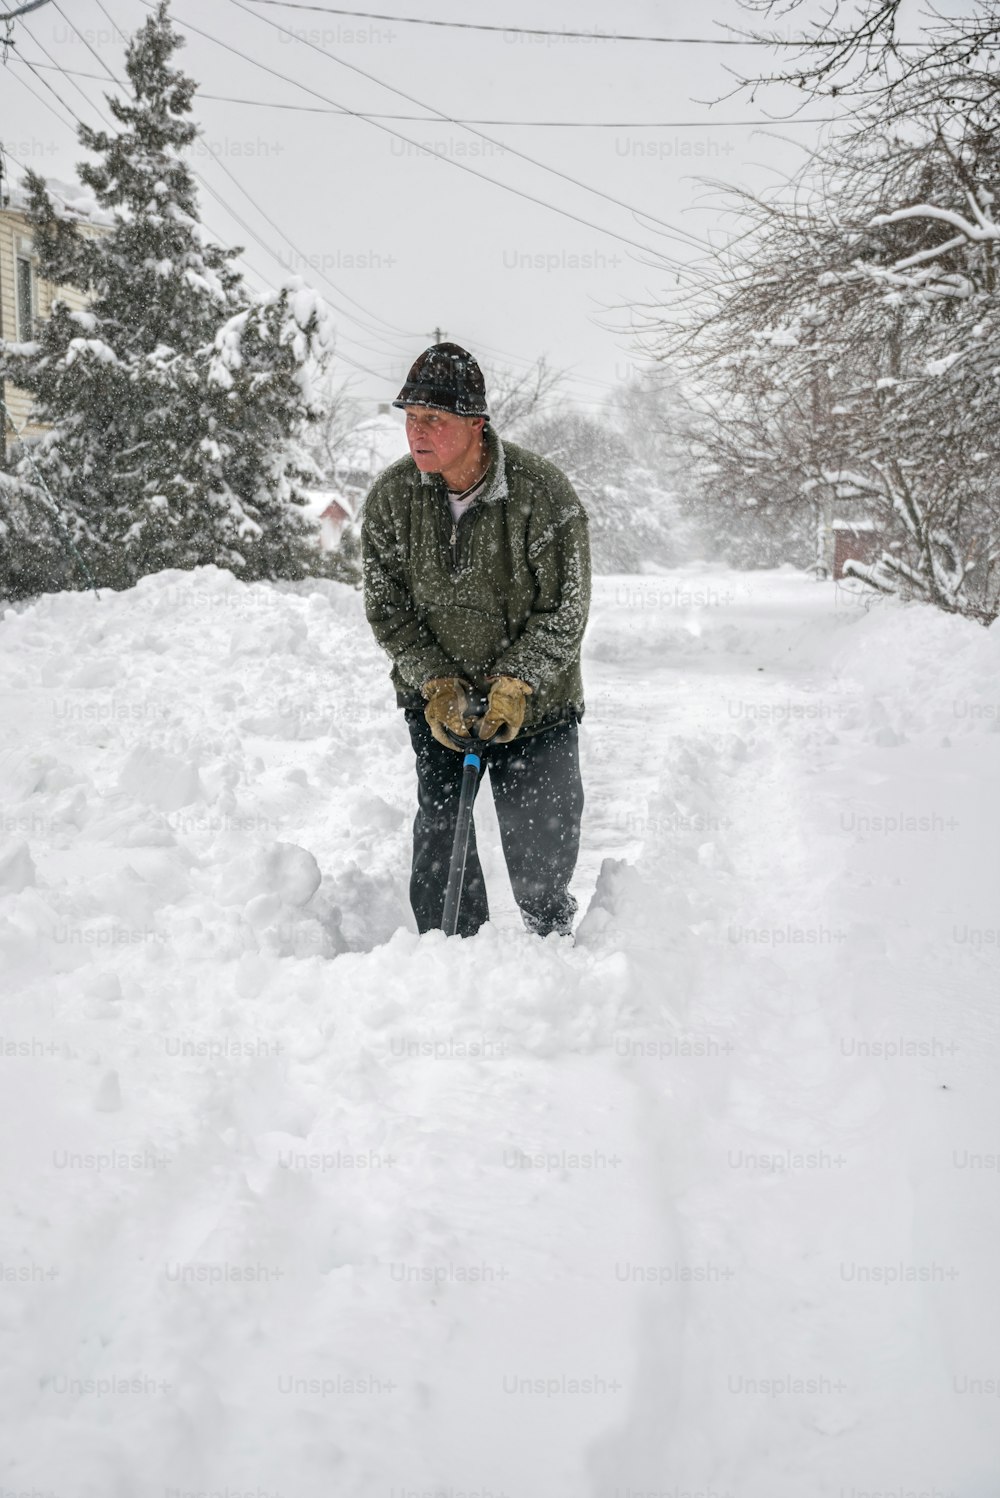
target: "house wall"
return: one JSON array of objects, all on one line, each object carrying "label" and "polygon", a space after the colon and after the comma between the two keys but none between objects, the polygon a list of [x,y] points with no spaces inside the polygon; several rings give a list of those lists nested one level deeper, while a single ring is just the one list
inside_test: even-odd
[{"label": "house wall", "polygon": [[839,527],[834,530],[835,550],[833,576],[836,581],[843,580],[845,563],[850,560],[857,561],[865,565],[870,565],[876,561],[883,548],[883,535],[868,522],[853,530]]},{"label": "house wall", "polygon": [[[15,342],[18,336],[16,313],[16,280],[15,266],[19,240],[32,238],[31,228],[24,213],[9,207],[0,209],[0,338]],[[53,301],[58,297],[63,300],[74,310],[83,310],[87,300],[76,288],[58,287],[35,276],[36,316],[44,318],[50,315]],[[30,433],[40,431],[39,426],[31,421],[32,396],[7,382],[4,389],[4,399],[18,428]],[[82,222],[78,227],[81,233],[89,236],[103,231]]]}]

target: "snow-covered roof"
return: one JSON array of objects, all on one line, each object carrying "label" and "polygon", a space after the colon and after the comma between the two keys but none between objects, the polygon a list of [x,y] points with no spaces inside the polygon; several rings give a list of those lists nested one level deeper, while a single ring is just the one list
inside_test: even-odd
[{"label": "snow-covered roof", "polygon": [[338,504],[348,516],[353,516],[353,507],[343,494],[335,490],[323,489],[311,489],[303,491],[305,500],[305,510],[313,519],[320,520],[332,504]]},{"label": "snow-covered roof", "polygon": [[867,519],[853,521],[836,519],[831,522],[833,531],[872,532],[878,528],[873,520]]},{"label": "snow-covered roof", "polygon": [[[58,215],[103,226],[112,227],[115,221],[112,215],[101,209],[92,193],[79,183],[69,184],[56,179],[48,178],[46,185]],[[8,191],[8,201],[2,206],[19,213],[26,213],[29,202],[28,193],[22,185],[11,185]]]},{"label": "snow-covered roof", "polygon": [[338,467],[343,471],[360,471],[373,477],[409,451],[402,419],[384,412],[363,422],[348,435],[338,455]]}]

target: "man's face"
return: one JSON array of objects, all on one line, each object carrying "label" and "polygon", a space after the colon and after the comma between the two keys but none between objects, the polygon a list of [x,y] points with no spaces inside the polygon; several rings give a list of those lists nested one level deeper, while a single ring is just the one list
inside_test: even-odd
[{"label": "man's face", "polygon": [[406,420],[406,434],[411,454],[419,471],[429,473],[445,472],[458,466],[478,447],[484,422],[482,417],[462,417],[453,413],[426,407],[410,406],[405,408]]}]

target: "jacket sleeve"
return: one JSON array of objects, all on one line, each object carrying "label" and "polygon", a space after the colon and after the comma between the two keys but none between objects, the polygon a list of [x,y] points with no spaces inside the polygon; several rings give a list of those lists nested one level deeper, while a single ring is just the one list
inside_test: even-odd
[{"label": "jacket sleeve", "polygon": [[366,616],[377,641],[389,655],[403,680],[417,690],[432,677],[460,675],[459,671],[435,640],[418,612],[407,583],[404,550],[396,533],[388,500],[375,485],[364,504],[361,535],[364,599]]},{"label": "jacket sleeve", "polygon": [[528,564],[535,579],[536,593],[532,611],[520,635],[495,661],[489,674],[514,676],[525,681],[537,691],[553,676],[578,659],[589,612],[591,592],[591,564],[588,517],[584,508],[568,480],[560,476],[561,481],[548,496],[549,503],[535,506],[528,532]]}]

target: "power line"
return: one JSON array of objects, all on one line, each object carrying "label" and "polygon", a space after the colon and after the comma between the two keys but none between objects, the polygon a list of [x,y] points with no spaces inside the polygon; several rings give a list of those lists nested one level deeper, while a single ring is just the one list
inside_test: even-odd
[{"label": "power line", "polygon": [[[255,229],[235,210],[221,196],[200,174],[196,173],[204,188],[217,203],[221,206],[249,237],[253,239],[264,252],[280,265],[284,266],[280,256],[275,252]],[[379,357],[386,357],[386,351],[366,344],[347,334],[343,334],[344,339],[355,346]],[[364,372],[372,375],[377,378],[383,378],[383,376],[356,360],[351,356],[341,351],[338,355],[343,361]],[[351,316],[331,302],[328,298],[324,298],[332,308],[343,316]],[[263,281],[267,282],[268,276],[262,276]],[[358,322],[357,318],[352,318],[353,321]],[[236,181],[237,187],[241,185]],[[249,266],[248,261],[243,262]],[[227,172],[229,176],[233,174]],[[273,221],[268,219],[269,223]]]},{"label": "power line", "polygon": [[[283,268],[287,269],[282,259],[222,197],[195,168],[191,167],[192,173],[215,200],[256,243]],[[253,205],[261,216],[285,241],[304,264],[309,262],[303,253],[273,219],[265,212],[224,163],[213,157],[216,163],[226,174],[238,189]],[[415,335],[395,327],[374,313],[370,313],[348,293],[338,287],[320,268],[319,275],[331,289],[380,322],[398,339],[408,340]],[[385,334],[375,327],[368,326],[353,313],[333,302],[328,302],[332,309],[367,333],[385,342],[389,342]],[[111,72],[104,60],[90,45],[74,24],[73,28],[85,43],[112,82],[123,89],[127,86]],[[343,338],[357,347],[381,357],[385,357],[385,351],[371,346],[344,333]],[[96,0],[99,7],[120,35],[124,35],[100,0]],[[365,366],[352,360],[345,354],[340,354],[342,358],[364,372],[375,373]]]},{"label": "power line", "polygon": [[[215,163],[229,178],[243,195],[248,199],[268,225],[280,235],[298,257],[301,264],[308,264],[308,259],[289,236],[281,228],[260,206],[249,192],[245,189],[232,172],[219,158],[212,157]],[[246,222],[229,207],[209,185],[197,174],[212,195],[278,264],[286,268],[283,261]],[[386,342],[388,338],[376,328],[368,327],[353,314],[327,299],[330,306],[342,316],[353,322],[365,332]],[[385,351],[365,344],[354,338],[348,337],[348,341],[380,357],[385,357]],[[335,291],[339,290],[321,269],[317,268],[320,276]],[[404,334],[399,330],[400,336],[409,337]]]},{"label": "power line", "polygon": [[[100,65],[104,68],[107,75],[118,87],[126,87],[123,83],[112,74],[100,56],[73,21],[69,21],[57,0],[52,0],[58,13],[63,17],[64,22],[71,26]],[[110,128],[114,128],[99,106],[93,104],[78,85],[74,84],[77,90],[89,105],[95,109],[98,114]],[[43,47],[42,49],[54,64],[50,54]]]},{"label": "power line", "polygon": [[[22,76],[18,74],[14,74],[18,82],[51,113],[55,116],[61,125],[72,131],[73,126],[69,124],[48,101],[45,97],[30,86]],[[46,88],[50,87],[45,79],[39,78],[35,68],[22,57],[18,60],[26,63],[32,73]],[[57,98],[61,97],[51,89],[50,90]],[[19,162],[18,164],[24,166]]]},{"label": "power line", "polygon": [[[20,59],[26,63],[32,73],[37,79],[39,83],[43,85],[58,101],[61,106],[68,112],[73,120],[75,120],[78,125],[82,123],[71,107],[66,101],[52,86],[48,81],[48,80],[40,76],[34,67],[24,59]],[[66,121],[50,106],[48,106],[64,126],[64,127],[72,130],[72,126],[67,126]],[[28,34],[34,44],[39,47],[39,45],[35,39],[29,32]],[[46,52],[44,47],[40,47],[40,48],[46,56],[52,56]],[[79,89],[79,86],[74,83],[74,85],[82,95],[82,90]],[[22,25],[27,33],[27,28],[22,21]],[[53,62],[53,66],[55,66],[57,71],[59,71],[58,66]],[[23,78],[18,80],[24,84]],[[29,92],[35,92],[29,89]],[[87,98],[84,94],[83,98]]]},{"label": "power line", "polygon": [[127,34],[122,31],[105,7],[101,0],[94,0],[106,18],[118,34],[122,41],[127,42]]},{"label": "power line", "polygon": [[[699,129],[763,127],[773,125],[838,123],[840,116],[810,117],[797,116],[786,119],[650,121],[579,121],[473,118],[447,118],[447,122],[459,125],[479,125],[540,128],[601,129]],[[266,108],[274,108],[297,112],[337,115],[352,114],[348,110],[215,95],[199,91],[199,98]],[[369,118],[413,122],[438,123],[444,122],[440,116],[372,112]]]},{"label": "power line", "polygon": [[[364,314],[387,329],[391,339],[377,327],[373,327],[345,308],[327,299],[330,306],[349,322],[353,323],[364,332],[379,339],[384,343],[407,341],[418,335],[389,322],[379,314],[370,310],[333,281],[321,268],[316,267],[320,277],[333,292],[344,298]],[[224,163],[213,155],[213,159],[271,227],[275,229],[291,248],[302,264],[308,264],[308,259],[289,237],[260,206]],[[194,173],[221,206],[243,227],[283,270],[289,270],[280,255],[275,253],[263,240],[209,185],[196,169],[192,168]],[[342,334],[347,341],[379,357],[385,357],[385,350],[373,348],[348,334]],[[342,354],[343,358],[368,374],[373,371]],[[109,14],[100,0],[96,0],[104,14]]]},{"label": "power line", "polygon": [[[69,20],[57,0],[53,0],[56,9],[63,19],[76,33],[103,70],[105,75],[120,88],[126,89],[127,85],[113,74],[102,57],[91,44],[85,35],[73,21]],[[100,7],[107,18],[124,39],[124,35],[115,24],[113,20],[98,0]],[[72,71],[59,67],[60,71],[70,76]],[[99,75],[80,74],[76,76],[98,77]]]},{"label": "power line", "polygon": [[[38,80],[59,102],[62,107],[67,111],[78,126],[82,125],[83,123],[79,116],[75,112],[71,106],[66,101],[49,83],[46,79],[40,77],[30,63],[26,63],[29,69]],[[66,121],[54,110],[51,110],[52,113],[56,114],[64,128],[73,129],[72,125],[67,125]],[[23,78],[19,78],[19,80],[23,85],[27,87]],[[45,49],[40,48],[44,53]],[[58,67],[56,64],[57,71],[59,71]],[[29,89],[29,92],[35,92]],[[33,37],[31,41],[35,41]],[[51,105],[47,107],[51,109]],[[91,101],[87,100],[88,104]],[[36,41],[35,45],[38,45]],[[46,102],[43,99],[42,102]]]},{"label": "power line", "polygon": [[[200,175],[196,173],[207,191],[259,245],[271,258],[277,260],[281,263],[279,258],[265,242],[225,201]],[[387,377],[384,371],[375,370],[337,348],[336,356],[341,362],[372,377],[382,383],[386,382]],[[565,371],[561,376],[567,383],[610,391],[616,388],[612,383]],[[521,365],[530,369],[531,361],[479,341],[478,346],[485,352],[497,355],[510,364]],[[66,129],[72,131],[74,127],[66,121],[49,105],[44,97],[36,93],[20,76],[18,81],[41,103],[51,111]],[[578,396],[569,395],[564,398],[569,404],[583,408],[590,407],[599,407],[602,403],[595,398],[586,399],[582,395]],[[239,258],[247,269],[266,283],[269,279],[267,275],[257,270],[243,254]],[[107,67],[102,58],[98,58],[107,75],[115,84],[120,83]],[[23,170],[28,170],[13,152],[7,151],[8,156]],[[116,24],[105,9],[100,0],[95,0],[112,25]],[[77,125],[83,124],[78,115],[67,106]],[[223,240],[221,235],[216,234],[216,239],[222,244]],[[357,340],[349,339],[348,342],[357,343]],[[56,64],[57,71],[63,71]],[[28,62],[22,56],[21,61]]]},{"label": "power line", "polygon": [[[253,229],[250,225],[245,222],[237,212],[230,207],[216,190],[195,170],[194,175],[198,177],[204,188],[215,200],[245,231],[251,238],[255,239],[260,246],[269,255],[280,264],[282,263],[279,256],[274,253],[274,252]],[[356,360],[350,355],[342,351],[338,351],[338,356],[342,361],[376,378],[381,379],[385,377],[383,375]],[[360,348],[365,349],[384,358],[384,351],[370,348],[356,339],[344,334],[343,336],[347,342],[354,344]],[[109,78],[120,87],[125,87],[111,72],[101,58],[98,55],[98,58],[107,73]],[[70,106],[63,101],[66,108],[78,126],[82,126],[84,122],[81,119]],[[261,274],[253,267],[241,256],[242,262],[256,275]],[[95,106],[83,95],[84,98],[90,107],[97,109],[97,113],[104,118],[103,113]],[[215,232],[215,237],[219,241],[220,245],[224,243],[222,236]],[[57,115],[64,127],[68,129],[73,129],[68,124]],[[265,276],[260,277],[267,283],[268,278]],[[19,79],[23,84],[25,80]],[[207,227],[212,228],[208,224]]]},{"label": "power line", "polygon": [[[272,259],[279,259],[274,253],[254,232],[225,202],[210,186],[201,179],[205,188],[216,200],[259,244]],[[479,347],[486,352],[491,353],[514,365],[523,365],[526,369],[531,367],[532,361],[498,348],[479,342]],[[616,388],[613,384],[586,376],[574,374],[568,371],[563,373],[562,378],[568,382],[608,390]],[[381,381],[385,379],[385,375],[359,363],[346,354],[338,351],[337,357],[343,361]],[[17,80],[40,102],[51,111],[65,128],[72,131],[72,126],[62,119],[43,97],[30,88],[22,77]],[[267,275],[259,271],[243,255],[239,257],[243,264],[267,284],[269,279]],[[222,243],[222,236],[216,233],[216,238]],[[13,153],[8,152],[12,160],[17,160]],[[357,340],[349,339],[353,344]],[[360,343],[357,347],[366,347]],[[18,160],[18,165],[24,166]]]},{"label": "power line", "polygon": [[[686,245],[693,243],[700,249],[711,248],[707,241],[685,230],[677,230],[657,217],[584,182],[561,170],[538,160],[489,136],[467,124],[460,126],[479,139],[510,153],[534,166],[616,206],[644,218],[665,231],[666,235]],[[412,104],[424,109],[430,109],[441,122],[451,124],[460,123],[435,107],[388,83],[362,68],[339,57],[309,39],[301,37],[261,15],[257,18],[284,35],[289,35],[337,64],[354,72]],[[244,13],[253,14],[241,0],[231,0]]]},{"label": "power line", "polygon": [[[233,219],[265,252],[272,259],[281,264],[280,258],[239,214],[229,206],[217,191],[201,177],[200,173],[195,172],[205,189],[215,200]],[[342,362],[359,371],[364,373],[381,382],[386,379],[386,375],[359,361],[339,347],[336,355]],[[29,92],[52,112],[64,127],[72,132],[74,128],[40,95],[35,93],[20,75],[17,79]],[[246,259],[245,255],[241,255],[239,259],[252,273],[268,284],[270,279],[267,275],[260,272]],[[98,60],[108,77],[120,87],[125,87],[109,69],[103,59],[98,56]],[[96,0],[100,7],[111,23],[118,30],[120,35],[124,35],[120,30],[101,2]],[[84,123],[68,104],[67,109],[78,127]],[[361,348],[369,347],[345,334],[343,339]],[[378,354],[381,358],[386,356],[384,351],[369,349],[370,352]],[[402,330],[398,330],[407,340],[418,335],[404,334]],[[45,86],[58,98],[58,94],[46,82]],[[222,236],[216,233],[216,238],[221,245],[224,241]],[[8,153],[14,161],[18,159],[12,153]],[[59,72],[58,64],[53,64]],[[357,321],[353,316],[350,320]],[[17,162],[23,168],[23,163]],[[29,69],[32,64],[28,63]]]},{"label": "power line", "polygon": [[[720,46],[759,46],[797,48],[828,48],[843,45],[840,39],[809,39],[795,40],[780,38],[750,37],[672,37],[613,33],[601,31],[572,31],[451,21],[358,11],[307,3],[302,0],[253,0],[253,3],[328,14],[409,24],[514,35],[524,35],[578,39],[599,42],[607,41],[677,45]],[[921,47],[921,43],[896,43],[882,45]]]},{"label": "power line", "polygon": [[[473,168],[465,167],[462,163],[454,162],[452,164],[458,165],[472,174],[481,177],[486,181],[512,192],[521,197],[525,197],[530,201],[534,203],[542,202],[542,206],[550,207],[554,211],[572,219],[577,222],[581,223],[588,227],[596,228],[597,230],[630,245],[640,248],[646,249],[646,252],[657,255],[662,259],[670,259],[670,257],[663,256],[661,252],[648,251],[647,247],[635,244],[636,242],[616,234],[612,231],[603,229],[596,225],[591,224],[587,221],[565,211],[525,193],[487,176],[483,173],[478,172]],[[333,103],[326,96],[308,86],[277,72],[244,53],[215,37],[210,34],[200,30],[200,28],[192,25],[190,29],[222,46],[236,55],[250,62],[266,71],[270,72],[283,81],[292,82],[294,86],[323,100],[328,104]],[[530,366],[530,361],[526,361],[503,350],[495,349],[490,349],[490,346],[484,344],[480,345],[489,352],[496,354],[506,360],[516,364],[520,363],[525,364]],[[359,111],[354,111],[342,109],[338,105],[338,111],[342,113],[346,113],[365,120],[370,123],[375,123],[375,117]],[[612,386],[608,386],[603,382],[587,380],[587,377],[567,376],[577,383],[585,383],[597,385],[607,389],[615,388]],[[365,74],[363,75],[369,78],[380,86],[390,88],[390,86],[382,83],[381,80],[375,78],[371,75]],[[390,130],[386,132],[395,135],[412,145],[414,142],[394,131]],[[674,260],[672,263],[682,269],[690,269],[681,263]],[[140,3],[149,5],[151,0],[140,0]],[[285,28],[275,26],[276,29],[283,33],[285,32]],[[386,127],[376,125],[376,128],[386,129]],[[698,274],[702,275],[705,273],[698,270]],[[693,266],[690,272],[695,273]],[[363,70],[355,69],[355,70],[363,73]],[[185,25],[190,25],[186,22],[181,23]],[[420,103],[420,101],[410,100],[414,102]],[[421,105],[421,107],[434,107],[432,106],[425,106]],[[704,247],[711,249],[710,245]],[[391,90],[395,92],[400,92],[397,90]],[[273,25],[275,23],[267,23]],[[532,158],[525,158],[529,160]],[[409,98],[409,96],[403,96]]]},{"label": "power line", "polygon": [[[767,127],[777,124],[782,126],[838,123],[839,116],[810,117],[796,116],[792,118],[731,120],[612,121],[470,118],[455,118],[449,122],[460,125],[482,125],[512,127],[585,129],[706,129]],[[355,112],[339,107],[330,107],[212,94],[199,89],[198,99],[309,114],[355,117]],[[369,118],[409,122],[440,123],[440,116],[429,114],[382,113],[372,111]],[[73,77],[102,81],[102,75],[65,68],[35,60],[34,65],[46,69],[54,69]],[[28,61],[20,54],[10,60],[16,63]]]},{"label": "power line", "polygon": [[[241,225],[246,231],[260,246],[268,255],[279,263],[283,264],[280,258],[262,238],[247,224],[203,178],[200,173],[194,172],[202,182],[205,188],[226,211],[231,214],[235,221]],[[264,70],[272,73],[282,81],[291,83],[297,88],[304,89],[306,92],[315,94],[316,97],[324,99],[326,102],[330,102],[322,95],[293,79],[288,78],[280,74],[260,63],[255,59],[244,54],[224,43],[219,42],[219,39],[214,37],[209,34],[199,31],[199,28],[191,26],[191,29],[197,31],[211,40],[215,41],[236,55]],[[603,381],[594,380],[588,377],[580,375],[575,375],[567,373],[565,377],[572,383],[584,385],[588,385],[599,388],[608,389],[615,388]],[[530,365],[530,361],[526,361],[523,357],[512,354],[507,351],[498,349],[490,349],[488,345],[482,343],[481,347],[498,355],[506,361],[515,365]],[[345,362],[380,380],[385,376],[373,370],[347,355],[342,353],[340,356]],[[95,0],[102,12],[123,38],[124,34],[114,21],[101,0]],[[614,234],[613,231],[599,229],[599,231],[619,240],[626,243],[635,244],[635,242],[630,240],[625,240],[623,236]],[[394,329],[400,336],[408,340],[416,335],[412,334],[400,329]],[[112,81],[118,82],[110,72],[103,60],[98,56],[98,61],[112,79]],[[516,189],[507,189],[514,192],[520,196],[527,196],[530,201],[537,202],[538,200],[528,195],[521,193]],[[473,172],[474,175],[482,175],[486,181],[493,182],[494,180],[480,173]],[[232,178],[248,198],[249,196],[234,177]],[[244,258],[244,263],[251,269],[255,269],[248,263]],[[569,217],[576,219],[576,215],[567,214],[563,215]],[[342,112],[354,115],[356,111],[344,111]],[[357,340],[348,338],[349,342],[357,343]],[[359,321],[349,314],[352,321]],[[385,323],[386,326],[392,328],[393,324]],[[599,226],[593,225],[587,225],[590,227],[599,228]],[[499,183],[493,185],[506,186],[505,184]],[[587,224],[586,220],[576,220]],[[636,247],[645,249],[647,247],[641,246]],[[330,285],[329,278],[324,276]],[[263,277],[266,282],[269,278]],[[361,347],[367,347],[364,345],[357,345]],[[148,8],[153,9],[152,4]],[[407,137],[399,137],[405,140]],[[561,210],[555,210],[558,212],[564,212]],[[380,318],[379,320],[385,322],[385,320]],[[254,274],[259,274],[255,270]],[[74,115],[77,119],[79,124],[78,117]],[[388,132],[394,134],[397,132]],[[378,352],[373,349],[372,352]],[[229,172],[228,175],[233,176]],[[384,335],[378,334],[380,337]],[[355,303],[360,306],[361,304]]]},{"label": "power line", "polygon": [[[452,157],[436,156],[432,159],[453,167],[534,204],[652,256],[656,259],[667,261],[685,272],[693,270],[688,264],[676,261],[647,245],[611,230],[492,177]],[[330,104],[337,102],[302,82],[292,79],[187,21],[182,19],[181,23],[189,30],[214,42],[230,52],[266,72]],[[344,110],[382,131],[404,141],[419,151],[423,149],[419,143],[360,111]],[[147,8],[154,9],[152,0],[138,0]]]}]

